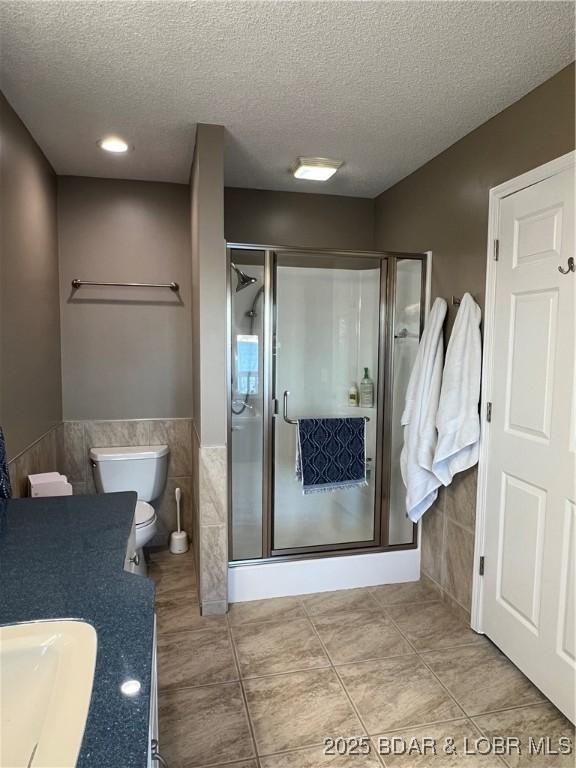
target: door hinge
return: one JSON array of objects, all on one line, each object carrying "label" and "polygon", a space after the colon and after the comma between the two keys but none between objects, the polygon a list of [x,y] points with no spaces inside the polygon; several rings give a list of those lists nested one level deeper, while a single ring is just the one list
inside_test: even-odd
[{"label": "door hinge", "polygon": [[479,559],[479,575],[483,576],[485,571],[485,558],[486,557],[482,556]]},{"label": "door hinge", "polygon": [[496,261],[500,260],[499,259],[499,239],[495,239],[493,245],[493,259]]},{"label": "door hinge", "polygon": [[486,421],[490,423],[492,418],[492,403],[488,401],[486,408]]}]

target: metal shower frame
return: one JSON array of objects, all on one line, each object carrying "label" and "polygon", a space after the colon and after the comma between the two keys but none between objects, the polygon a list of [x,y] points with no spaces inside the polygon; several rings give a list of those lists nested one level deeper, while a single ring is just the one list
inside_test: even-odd
[{"label": "metal shower frame", "polygon": [[[232,392],[232,341],[231,334],[232,290],[230,280],[230,264],[233,251],[258,251],[264,256],[263,335],[263,381],[262,522],[262,557],[242,560],[229,560],[232,567],[249,564],[417,548],[418,525],[414,525],[411,543],[389,544],[389,495],[391,471],[390,462],[383,459],[390,455],[392,405],[394,320],[397,260],[417,260],[422,262],[421,287],[420,334],[424,328],[428,253],[319,249],[239,243],[227,243],[227,414],[228,484],[228,519],[229,553],[233,554],[232,498],[232,423],[231,414]],[[275,391],[274,342],[276,302],[275,287],[275,274],[278,255],[321,256],[331,258],[354,258],[373,259],[379,265],[380,277],[377,406],[377,443],[373,466],[375,470],[374,535],[370,541],[348,542],[278,550],[273,547],[274,498],[274,423],[276,417],[281,418],[280,400],[284,394]]]}]

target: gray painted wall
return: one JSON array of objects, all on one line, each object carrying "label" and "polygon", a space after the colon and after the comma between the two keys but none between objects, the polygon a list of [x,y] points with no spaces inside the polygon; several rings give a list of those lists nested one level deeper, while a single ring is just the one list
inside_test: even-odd
[{"label": "gray painted wall", "polygon": [[376,198],[376,245],[380,248],[394,250],[433,250],[432,294],[448,297],[470,291],[483,306],[485,285],[489,192],[490,188],[572,150],[574,146],[574,65],[571,65],[453,145],[441,154]]},{"label": "gray painted wall", "polygon": [[370,250],[374,248],[374,200],[362,198],[320,194],[283,192],[235,188],[225,188],[225,235],[228,242],[297,246],[307,248],[325,248]]},{"label": "gray painted wall", "polygon": [[223,178],[224,130],[222,126],[200,124],[197,129],[196,144],[191,179],[192,266],[194,369],[194,418],[195,428],[202,445],[222,445],[226,443],[226,290],[227,280],[224,220]]},{"label": "gray painted wall", "polygon": [[61,389],[56,198],[56,177],[50,165],[26,128],[0,92],[0,420],[5,432],[9,459],[15,456],[62,419]]},{"label": "gray painted wall", "polygon": [[[483,307],[486,269],[489,189],[574,149],[574,118],[575,102],[574,65],[571,65],[471,133],[376,199],[377,226],[376,239],[377,247],[395,250],[433,250],[432,294],[449,298],[469,290]],[[442,587],[444,597],[469,612],[471,604],[476,498],[476,468],[457,476],[449,487],[441,490],[437,501],[422,519],[422,571]],[[455,307],[449,310],[448,329],[455,316]]]},{"label": "gray painted wall", "polygon": [[[60,176],[58,180],[58,207],[62,336],[62,373],[64,418],[68,420],[95,419],[131,419],[191,417],[191,305],[189,189],[187,185]],[[166,289],[82,288],[74,292],[70,285],[73,278],[100,281],[180,283],[180,291],[177,295]]]}]

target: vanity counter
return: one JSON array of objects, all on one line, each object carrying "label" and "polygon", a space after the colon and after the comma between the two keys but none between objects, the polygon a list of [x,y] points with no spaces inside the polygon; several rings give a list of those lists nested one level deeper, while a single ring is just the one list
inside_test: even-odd
[{"label": "vanity counter", "polygon": [[[0,625],[50,619],[80,619],[94,626],[97,633],[97,657],[90,705],[81,748],[77,763],[78,768],[143,768],[147,765],[150,702],[154,635],[154,585],[151,580],[124,571],[126,545],[131,531],[137,497],[133,492],[87,496],[0,500]],[[124,695],[119,687],[127,680],[138,680],[141,686],[140,693],[132,698]]]}]

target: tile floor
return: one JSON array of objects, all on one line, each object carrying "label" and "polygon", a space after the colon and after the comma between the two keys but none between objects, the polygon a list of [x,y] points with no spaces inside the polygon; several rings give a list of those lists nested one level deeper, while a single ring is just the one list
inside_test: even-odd
[{"label": "tile floor", "polygon": [[[176,556],[160,551],[152,555],[150,574],[157,584],[160,746],[170,768],[190,768],[227,765],[231,768],[316,768],[322,766],[408,768],[459,766],[466,768],[574,766],[574,755],[526,755],[528,739],[574,737],[574,728],[489,641],[473,632],[440,601],[434,588],[423,582],[276,599],[231,605],[228,616],[202,618],[198,611],[192,554]],[[463,755],[466,737],[470,749],[476,738],[520,737],[522,754]],[[362,754],[324,755],[324,738],[359,737]],[[391,739],[400,738],[425,754],[384,754]],[[454,740],[457,756],[443,753],[447,737]],[[431,743],[423,739],[436,739],[437,754],[433,756]],[[479,742],[479,752],[484,750],[487,740]]]}]

